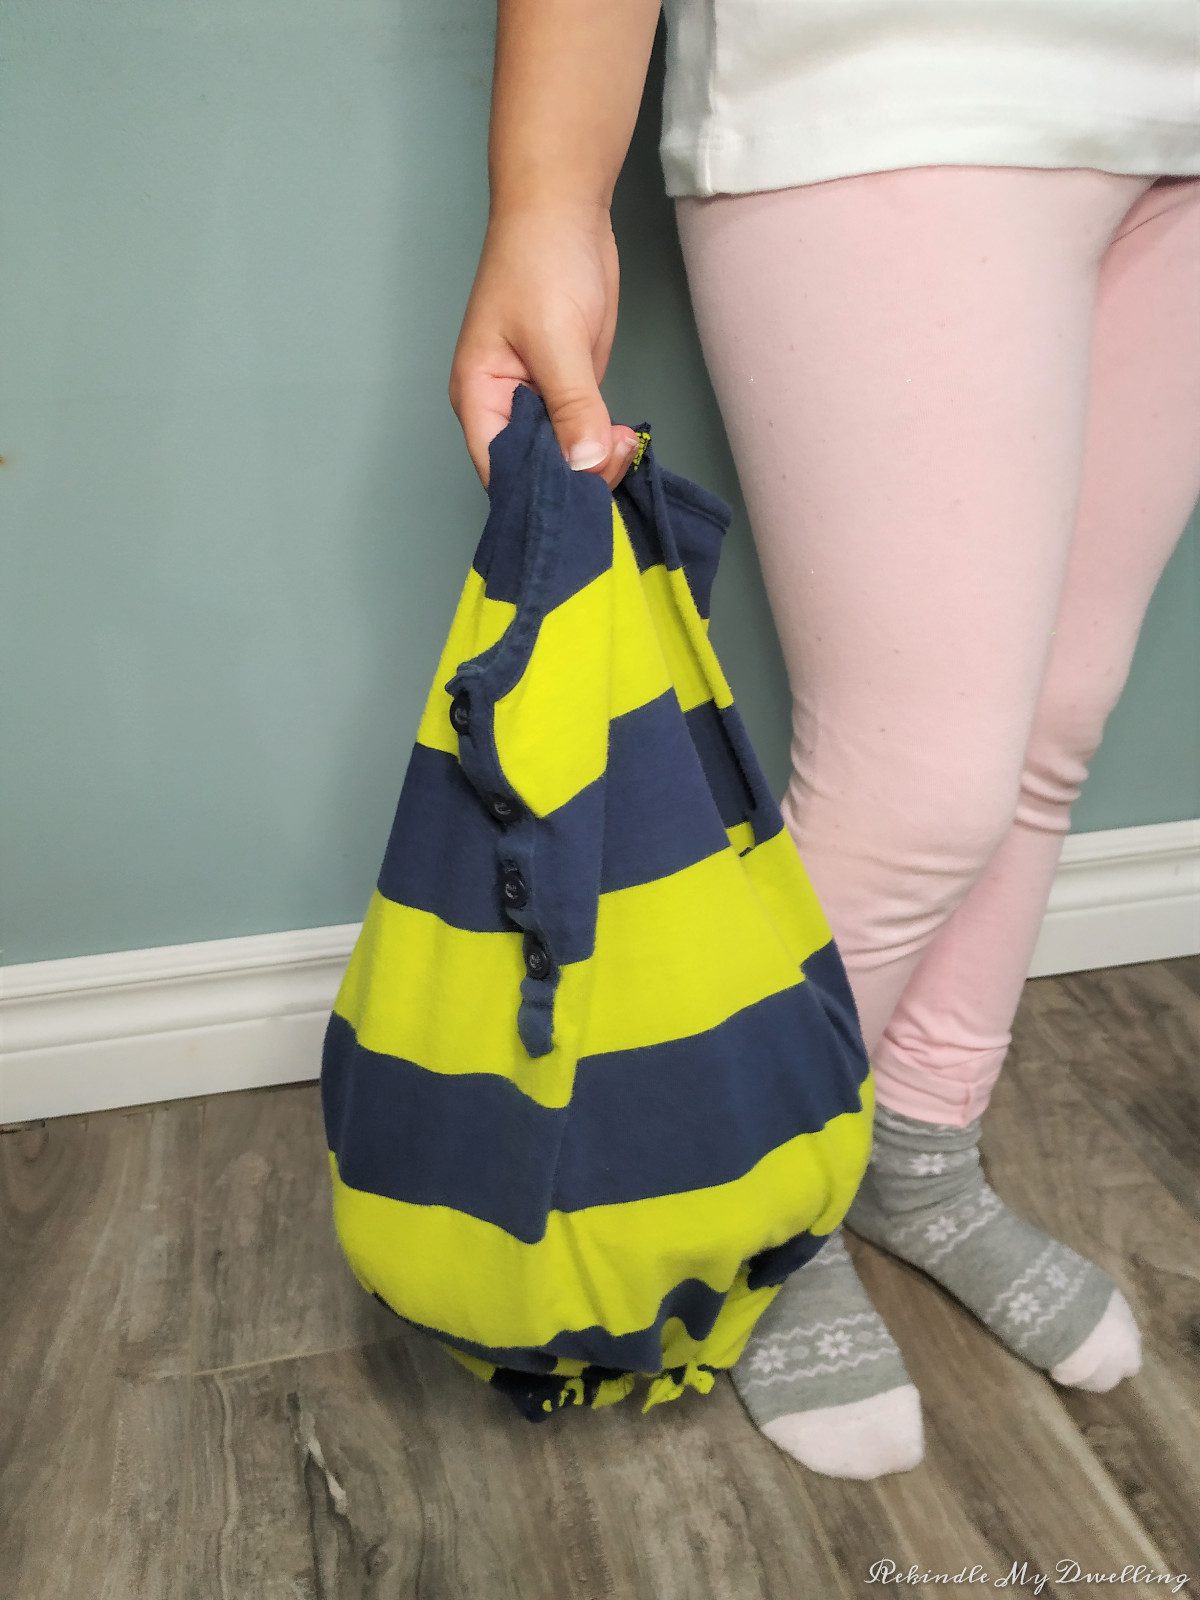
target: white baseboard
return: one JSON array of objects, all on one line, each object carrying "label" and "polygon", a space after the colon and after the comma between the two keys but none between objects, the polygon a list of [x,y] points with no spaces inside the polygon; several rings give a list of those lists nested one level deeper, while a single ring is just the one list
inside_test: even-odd
[{"label": "white baseboard", "polygon": [[0,1124],[311,1079],[317,1075],[324,1025],[358,928],[351,924],[11,966],[0,971]]},{"label": "white baseboard", "polygon": [[1200,818],[1177,822],[1070,835],[1066,840],[1030,971],[1031,978],[1200,953]]},{"label": "white baseboard", "polygon": [[[353,924],[20,965],[0,970],[0,1125],[219,1092],[314,1079],[326,1019],[358,929]],[[1180,822],[1068,836],[1030,974],[1037,976],[1200,953],[1200,819]]]}]

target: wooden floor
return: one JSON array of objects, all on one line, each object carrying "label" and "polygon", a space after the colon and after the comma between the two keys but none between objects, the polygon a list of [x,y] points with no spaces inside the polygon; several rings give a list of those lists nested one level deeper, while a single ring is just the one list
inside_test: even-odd
[{"label": "wooden floor", "polygon": [[[803,1471],[753,1431],[728,1384],[642,1415],[631,1401],[600,1414],[562,1413],[535,1427],[420,1337],[403,1333],[350,1279],[331,1236],[325,1161],[314,1085],[233,1095],[15,1128],[0,1136],[0,1595],[5,1600],[408,1600],[788,1600],[899,1591],[866,1581],[873,1562],[949,1575],[978,1564],[993,1581],[1026,1560],[1028,1587],[1063,1560],[1102,1574],[1139,1562],[1157,1572],[1200,1573],[1200,958],[1030,982],[986,1131],[985,1157],[999,1191],[1115,1272],[1143,1323],[1149,1350],[1143,1374],[1105,1397],[1061,1392],[1004,1350],[924,1279],[863,1246],[854,1253],[925,1397],[929,1457],[917,1471],[864,1486],[829,1481]],[[1050,1580],[1043,1595],[1154,1595],[1165,1586]],[[980,1594],[992,1584],[941,1584],[903,1592]]]}]

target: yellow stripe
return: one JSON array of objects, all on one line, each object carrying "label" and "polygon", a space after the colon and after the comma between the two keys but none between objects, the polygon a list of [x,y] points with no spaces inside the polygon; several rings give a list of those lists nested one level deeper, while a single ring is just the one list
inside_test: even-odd
[{"label": "yellow stripe", "polygon": [[458,1362],[469,1371],[482,1380],[488,1383],[496,1370],[495,1364],[483,1360],[453,1346],[443,1345],[444,1349]]},{"label": "yellow stripe", "polygon": [[787,826],[740,858],[748,883],[760,902],[761,913],[783,938],[797,963],[801,963],[833,938],[830,926]]},{"label": "yellow stripe", "polygon": [[669,671],[684,712],[711,700],[720,708],[733,704],[733,696],[694,601],[684,570],[655,565],[642,573],[642,581],[658,631],[665,643]]},{"label": "yellow stripe", "polygon": [[674,687],[682,709],[686,712],[713,697],[701,665],[697,660],[685,629],[681,625],[677,612],[672,574],[660,563],[641,572],[641,583],[654,630],[662,645],[668,676]]},{"label": "yellow stripe", "polygon": [[[488,1347],[543,1346],[558,1334],[599,1325],[618,1336],[650,1326],[668,1289],[693,1276],[720,1292],[730,1291],[746,1258],[806,1229],[829,1234],[843,1217],[862,1175],[870,1149],[871,1077],[862,1085],[862,1109],[838,1116],[818,1132],[799,1135],[763,1157],[752,1170],[732,1182],[682,1194],[550,1214],[545,1236],[535,1244],[521,1242],[496,1226],[444,1207],[409,1204],[343,1186],[332,1155],[334,1214],[340,1241],[357,1276],[405,1317]],[[736,1342],[737,1327],[723,1326],[721,1340]],[[651,1247],[630,1248],[638,1239],[654,1241]]]},{"label": "yellow stripe", "polygon": [[797,960],[784,937],[763,918],[741,859],[728,848],[663,879],[603,894],[599,901],[588,1041],[589,1051],[635,1048],[704,1032],[741,1010],[802,980]]},{"label": "yellow stripe", "polygon": [[644,586],[627,534],[614,502],[613,617],[621,619],[620,626],[614,628],[612,647],[610,714],[614,718],[645,705],[671,688],[672,680],[665,653],[665,636],[656,631],[659,620],[652,615],[649,592]]},{"label": "yellow stripe", "polygon": [[352,1025],[364,1048],[405,1059],[442,1074],[485,1072],[507,1077],[525,1094],[544,1106],[562,1107],[570,1098],[578,1049],[578,1025],[585,1006],[587,963],[564,965],[556,998],[554,1049],[545,1056],[530,1058],[515,1029],[524,970],[520,930],[483,933],[453,929],[430,913],[394,903],[374,891],[333,1008]]},{"label": "yellow stripe", "polygon": [[468,572],[418,727],[417,742],[430,748],[457,755],[458,737],[449,721],[450,697],[442,685],[455,673],[462,662],[481,653],[502,636],[517,609],[513,603],[488,599],[481,575],[472,567]]},{"label": "yellow stripe", "polygon": [[[792,867],[780,888],[766,866],[758,883],[745,868],[777,847],[772,840],[741,859],[728,848],[663,879],[606,893],[598,901],[595,955],[588,961],[564,964],[555,1001],[553,1049],[545,1057],[529,1058],[515,1030],[523,968],[520,930],[480,933],[453,928],[427,911],[403,906],[374,891],[333,1008],[353,1026],[363,1047],[399,1057],[440,1073],[485,1072],[503,1075],[543,1106],[563,1106],[570,1097],[582,1026],[586,1020],[588,1054],[655,1044],[706,1031],[748,1006],[803,981],[798,964],[830,937],[785,831]],[[777,903],[768,906],[780,926],[768,922],[754,898],[760,895]]]},{"label": "yellow stripe", "polygon": [[684,570],[678,568],[670,570],[668,575],[675,594],[679,616],[686,629],[691,649],[695,657],[702,665],[707,685],[706,699],[711,698],[720,709],[733,705],[734,697],[709,636],[707,622],[699,616]]},{"label": "yellow stripe", "polygon": [[746,849],[754,844],[754,833],[752,824],[747,821],[739,823],[727,828],[726,832],[732,846],[739,854]]},{"label": "yellow stripe", "polygon": [[494,723],[497,754],[506,778],[537,815],[546,816],[603,774],[607,756],[609,708],[609,668],[614,624],[612,573],[606,570],[546,615],[542,622],[526,669],[512,690],[496,702]]},{"label": "yellow stripe", "polygon": [[[719,707],[732,703],[733,697],[708,636],[708,620],[700,617],[683,569],[667,569],[660,561],[639,572],[626,529],[615,505],[614,574],[617,581],[614,616],[635,621],[637,625],[619,635],[614,674],[613,716],[643,704],[672,683],[684,711],[713,699]],[[633,586],[639,586],[644,600],[639,606]],[[643,616],[648,620],[648,628],[640,626]]]}]

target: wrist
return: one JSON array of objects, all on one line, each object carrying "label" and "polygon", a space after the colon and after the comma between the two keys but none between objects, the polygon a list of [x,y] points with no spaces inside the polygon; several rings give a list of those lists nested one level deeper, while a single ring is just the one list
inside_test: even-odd
[{"label": "wrist", "polygon": [[503,185],[493,183],[490,195],[488,218],[489,225],[503,224],[510,218],[528,219],[532,217],[541,217],[591,229],[607,229],[611,226],[610,215],[611,196],[592,194],[578,188],[567,190],[543,184]]}]

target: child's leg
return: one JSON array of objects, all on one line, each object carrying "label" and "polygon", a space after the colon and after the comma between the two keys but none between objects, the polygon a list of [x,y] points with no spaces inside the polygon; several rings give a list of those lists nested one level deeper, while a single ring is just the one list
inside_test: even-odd
[{"label": "child's leg", "polygon": [[1080,506],[1046,673],[1038,699],[1014,817],[997,851],[962,903],[937,934],[887,1022],[873,1055],[878,1098],[891,1109],[922,1120],[961,1125],[983,1113],[1011,1039],[1011,1025],[1030,964],[1071,813],[1110,711],[1122,691],[1149,600],[1200,493],[1200,179],[1182,178],[1155,183],[1132,206],[1101,263],[1094,321],[1090,410]]},{"label": "child's leg", "polygon": [[850,1226],[935,1276],[1013,1348],[1064,1383],[1103,1390],[1139,1368],[1140,1346],[1132,1314],[1106,1274],[1002,1205],[983,1177],[977,1154],[978,1123],[1001,1065],[1070,817],[1104,724],[1124,685],[1149,598],[1200,494],[1200,179],[1157,183],[1135,203],[1103,259],[1097,293],[1089,417],[1081,501],[1045,679],[1038,700],[1014,818],[998,850],[928,949],[888,1022],[874,1056],[879,1107],[871,1169],[850,1213]]},{"label": "child's leg", "polygon": [[[1086,420],[1092,319],[1101,257],[1129,207],[1150,181],[1087,171],[927,168],[842,180],[771,194],[678,202],[680,230],[704,348],[738,465],[794,693],[793,773],[784,812],[840,943],[872,1052],[922,958],[1009,832],[1071,547]],[[795,1422],[794,1411],[839,1405],[848,1373],[833,1371],[795,1393],[776,1380],[769,1395],[743,1390],[760,1421]],[[874,1357],[878,1393],[904,1384],[903,1367]],[[810,1433],[788,1445],[817,1466],[830,1459]],[[807,1293],[798,1274],[790,1297]]]},{"label": "child's leg", "polygon": [[852,177],[782,191],[677,201],[677,215],[697,325],[742,487],[793,694],[792,771],[782,807],[845,960],[871,1054],[928,946],[1009,830],[1063,586],[1080,491],[1096,281],[1103,250],[1149,179],[1082,171],[927,166]]}]

